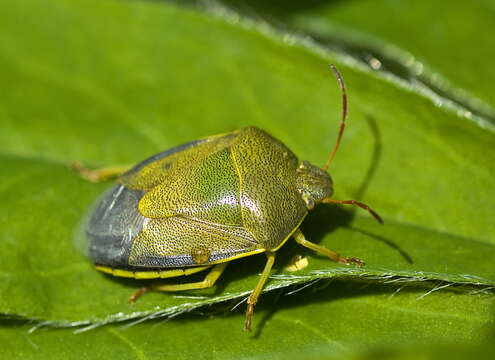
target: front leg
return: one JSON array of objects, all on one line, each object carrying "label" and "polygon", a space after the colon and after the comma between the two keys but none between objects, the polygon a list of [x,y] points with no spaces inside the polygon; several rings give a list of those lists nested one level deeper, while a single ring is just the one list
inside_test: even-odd
[{"label": "front leg", "polygon": [[307,240],[301,231],[298,228],[293,235],[296,242],[302,245],[330,258],[331,260],[348,265],[351,264],[356,264],[360,266],[364,265],[364,261],[358,258],[347,258],[343,257],[338,253],[323,246],[315,244]]}]

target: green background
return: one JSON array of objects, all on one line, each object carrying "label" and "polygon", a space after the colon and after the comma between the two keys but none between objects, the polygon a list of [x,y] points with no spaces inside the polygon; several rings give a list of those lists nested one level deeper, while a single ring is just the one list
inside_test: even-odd
[{"label": "green background", "polygon": [[[303,6],[298,3],[243,1],[232,10],[218,4],[180,4],[163,1],[29,1],[0,3],[0,242],[2,246],[0,268],[0,355],[4,358],[265,358],[298,358],[309,355],[322,358],[398,358],[437,357],[454,353],[460,357],[489,352],[494,333],[495,240],[494,197],[495,142],[491,61],[493,48],[485,35],[494,30],[495,8],[488,0],[431,4],[425,1],[312,1]],[[111,278],[94,270],[83,251],[82,227],[91,205],[110,184],[88,184],[69,168],[74,160],[96,167],[135,163],[155,153],[190,140],[251,125],[258,125],[287,144],[301,158],[322,165],[336,137],[340,113],[339,89],[328,66],[335,63],[345,79],[349,95],[349,120],[343,143],[330,170],[335,183],[335,199],[355,198],[371,204],[385,220],[385,227],[375,223],[368,213],[348,207],[320,206],[305,221],[302,228],[308,239],[367,262],[361,269],[333,263],[290,242],[280,250],[268,290],[257,307],[252,335],[242,332],[244,302],[234,309],[255,285],[264,262],[262,254],[233,262],[215,288],[179,294],[150,293],[131,306],[126,299],[143,282]],[[309,257],[309,266],[300,272],[289,272],[285,267],[296,253]]]}]

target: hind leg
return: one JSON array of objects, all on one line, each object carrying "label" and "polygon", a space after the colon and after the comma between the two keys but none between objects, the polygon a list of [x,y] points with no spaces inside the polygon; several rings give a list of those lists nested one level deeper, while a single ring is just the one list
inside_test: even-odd
[{"label": "hind leg", "polygon": [[194,282],[182,284],[166,284],[158,283],[149,285],[151,286],[144,287],[138,290],[133,294],[129,300],[131,302],[135,302],[140,296],[149,291],[183,291],[190,290],[207,288],[212,287],[221,275],[225,269],[229,262],[225,262],[215,265],[205,277],[202,281],[198,282]]}]

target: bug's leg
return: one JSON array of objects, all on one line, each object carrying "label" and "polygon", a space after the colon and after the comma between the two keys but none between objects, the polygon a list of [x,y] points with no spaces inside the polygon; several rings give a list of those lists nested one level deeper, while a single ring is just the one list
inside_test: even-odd
[{"label": "bug's leg", "polygon": [[292,258],[284,269],[285,270],[290,272],[294,272],[299,271],[305,268],[309,265],[309,262],[307,258],[302,256],[302,255],[297,254]]},{"label": "bug's leg", "polygon": [[118,177],[132,167],[128,165],[113,166],[97,169],[91,169],[79,162],[75,162],[71,164],[71,168],[77,172],[78,172],[81,177],[91,182],[97,183],[98,182],[102,182],[114,179]]},{"label": "bug's leg", "polygon": [[207,288],[213,286],[225,269],[229,262],[225,262],[215,265],[212,269],[206,276],[203,281],[181,284],[151,284],[150,286],[141,288],[134,293],[128,301],[132,303],[136,301],[140,296],[149,291],[181,291]]},{"label": "bug's leg", "polygon": [[315,244],[307,240],[301,231],[298,228],[293,235],[296,242],[319,253],[328,257],[332,260],[340,263],[347,264],[351,264],[364,265],[364,263],[361,259],[355,258],[347,258],[343,257],[338,253],[323,246]]},{"label": "bug's leg", "polygon": [[268,279],[270,272],[275,260],[275,253],[267,251],[266,253],[267,259],[264,269],[258,282],[255,288],[248,298],[247,303],[248,307],[247,308],[245,322],[244,331],[251,331],[252,320],[254,312],[254,308],[260,296],[266,281]]}]

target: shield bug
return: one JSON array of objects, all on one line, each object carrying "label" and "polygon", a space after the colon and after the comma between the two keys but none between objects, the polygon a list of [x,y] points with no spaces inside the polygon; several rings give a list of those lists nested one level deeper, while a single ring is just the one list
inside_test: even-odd
[{"label": "shield bug", "polygon": [[[254,309],[274,264],[276,251],[291,237],[302,245],[341,263],[363,265],[360,259],[343,257],[336,252],[306,240],[299,227],[310,210],[320,203],[352,204],[368,210],[380,223],[382,219],[365,204],[354,200],[331,200],[333,192],[332,180],[327,171],[339,146],[345,127],[347,108],[346,88],[338,70],[332,65],[342,95],[342,114],[337,140],[324,167],[315,166],[306,161],[300,161],[288,147],[259,128],[249,127],[229,133],[196,140],[150,157],[122,174],[118,179],[118,183],[103,196],[90,218],[86,230],[90,242],[89,255],[99,271],[116,276],[140,279],[159,279],[181,276],[209,270],[203,281],[180,284],[154,283],[137,291],[130,299],[134,301],[146,291],[179,291],[211,287],[220,276],[230,261],[255,254],[266,253],[266,264],[257,284],[247,301],[245,330],[250,330]],[[113,172],[80,170],[86,176],[94,180]]]}]

